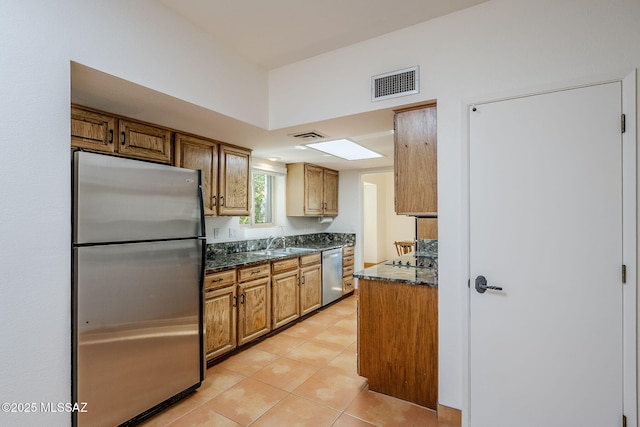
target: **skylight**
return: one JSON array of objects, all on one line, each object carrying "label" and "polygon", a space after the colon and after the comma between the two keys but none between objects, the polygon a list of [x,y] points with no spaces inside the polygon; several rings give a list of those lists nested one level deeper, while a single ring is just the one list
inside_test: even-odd
[{"label": "skylight", "polygon": [[382,155],[366,148],[348,139],[340,139],[336,140],[305,144],[306,146],[347,160],[358,160],[382,157]]}]

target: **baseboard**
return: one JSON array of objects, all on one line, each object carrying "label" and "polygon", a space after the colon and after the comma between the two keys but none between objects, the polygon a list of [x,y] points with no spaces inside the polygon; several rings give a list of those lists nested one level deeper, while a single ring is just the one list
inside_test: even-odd
[{"label": "baseboard", "polygon": [[462,415],[461,410],[453,408],[438,404],[437,407],[437,417],[438,421],[449,423],[455,426],[455,425],[460,426],[462,422]]}]

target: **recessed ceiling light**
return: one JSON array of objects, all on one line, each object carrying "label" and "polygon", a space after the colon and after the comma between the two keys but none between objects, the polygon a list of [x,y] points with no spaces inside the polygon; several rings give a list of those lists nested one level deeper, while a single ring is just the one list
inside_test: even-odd
[{"label": "recessed ceiling light", "polygon": [[306,146],[300,145],[296,145],[298,146],[294,146],[294,149],[302,150],[306,150],[307,148]]},{"label": "recessed ceiling light", "polygon": [[340,139],[336,140],[328,141],[306,144],[306,146],[347,160],[358,160],[382,157],[382,155],[366,148],[348,139]]},{"label": "recessed ceiling light", "polygon": [[275,162],[280,160],[280,158],[278,157],[269,157],[268,160]]}]

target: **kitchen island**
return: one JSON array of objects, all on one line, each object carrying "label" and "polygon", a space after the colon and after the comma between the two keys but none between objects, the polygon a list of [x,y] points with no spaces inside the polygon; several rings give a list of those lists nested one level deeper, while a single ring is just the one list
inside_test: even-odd
[{"label": "kitchen island", "polygon": [[432,254],[412,253],[353,274],[358,280],[358,374],[367,378],[370,390],[400,398],[436,410],[438,385],[438,306],[437,283],[437,257]]}]

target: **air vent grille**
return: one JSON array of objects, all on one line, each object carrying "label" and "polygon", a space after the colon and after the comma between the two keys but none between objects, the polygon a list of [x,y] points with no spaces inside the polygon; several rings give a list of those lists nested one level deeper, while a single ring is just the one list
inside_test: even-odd
[{"label": "air vent grille", "polygon": [[316,131],[304,131],[306,132],[302,132],[290,134],[288,135],[299,139],[305,140],[314,139],[312,140],[319,139],[323,139],[328,137]]},{"label": "air vent grille", "polygon": [[385,99],[409,95],[419,93],[419,66],[413,67],[371,77],[372,101],[377,101]]}]

